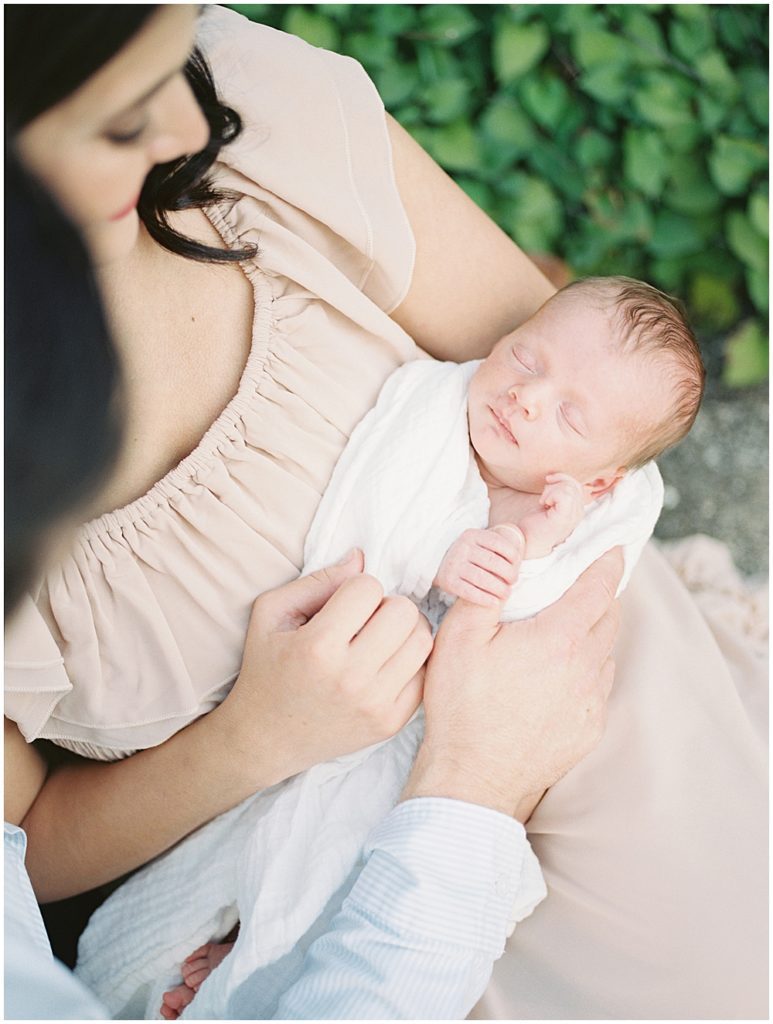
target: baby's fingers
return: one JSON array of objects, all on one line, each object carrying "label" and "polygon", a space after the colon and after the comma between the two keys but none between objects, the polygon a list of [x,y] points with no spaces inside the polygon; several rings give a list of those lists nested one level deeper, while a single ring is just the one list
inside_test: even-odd
[{"label": "baby's fingers", "polygon": [[469,565],[480,569],[501,580],[504,584],[511,585],[516,581],[521,561],[520,557],[509,557],[479,546],[471,554],[469,558]]},{"label": "baby's fingers", "polygon": [[461,582],[466,583],[480,591],[487,593],[498,600],[504,600],[509,594],[511,584],[493,573],[474,564],[469,564],[463,568],[460,574]]},{"label": "baby's fingers", "polygon": [[455,596],[461,598],[466,602],[484,607],[495,607],[501,605],[501,601],[488,592],[482,590],[463,580],[459,580],[455,586],[453,592]]}]

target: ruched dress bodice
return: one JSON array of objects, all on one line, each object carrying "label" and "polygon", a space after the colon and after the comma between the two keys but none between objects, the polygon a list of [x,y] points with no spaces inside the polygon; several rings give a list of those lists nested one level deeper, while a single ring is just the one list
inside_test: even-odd
[{"label": "ruched dress bodice", "polygon": [[213,6],[202,19],[200,43],[210,62],[220,95],[243,119],[242,135],[223,149],[213,178],[230,197],[206,212],[227,245],[257,244],[256,258],[241,265],[253,287],[255,301],[251,350],[236,393],[192,453],[140,498],[83,526],[70,553],[26,600],[7,632],[6,711],[30,741],[41,736],[92,758],[115,759],[162,741],[225,698],[239,671],[251,606],[257,595],[292,579],[301,569],[304,538],[334,466],[354,426],[371,407],[385,378],[398,366],[419,354],[412,340],[388,315],[408,290],[413,266],[414,241],[395,183],[383,104],[359,64]]}]

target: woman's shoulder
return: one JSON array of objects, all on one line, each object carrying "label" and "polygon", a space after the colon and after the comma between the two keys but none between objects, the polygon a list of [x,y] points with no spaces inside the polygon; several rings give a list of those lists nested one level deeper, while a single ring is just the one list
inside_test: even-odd
[{"label": "woman's shoulder", "polygon": [[[198,41],[211,68],[218,94],[239,116],[243,125],[239,136],[220,151],[221,167],[238,173],[222,179],[231,192],[253,192],[268,216],[259,222],[264,260],[271,258],[267,220],[297,234],[300,229],[315,250],[321,237],[330,241],[330,255],[356,288],[387,312],[396,307],[406,294],[412,277],[415,248],[413,234],[395,181],[391,145],[383,103],[372,81],[356,60],[310,45],[299,38],[253,22],[232,11],[213,6],[203,14]],[[253,214],[234,225],[240,234],[253,226]]]}]

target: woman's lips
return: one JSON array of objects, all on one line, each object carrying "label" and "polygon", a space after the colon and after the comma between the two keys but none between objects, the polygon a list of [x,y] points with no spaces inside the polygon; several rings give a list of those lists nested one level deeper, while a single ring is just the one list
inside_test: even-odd
[{"label": "woman's lips", "polygon": [[506,422],[498,412],[492,407],[489,408],[495,421],[499,428],[499,432],[503,436],[510,442],[518,446],[518,442],[517,440],[510,430]]},{"label": "woman's lips", "polygon": [[120,211],[112,216],[109,220],[114,221],[119,220],[131,213],[136,207],[139,201],[139,194],[133,201]]}]

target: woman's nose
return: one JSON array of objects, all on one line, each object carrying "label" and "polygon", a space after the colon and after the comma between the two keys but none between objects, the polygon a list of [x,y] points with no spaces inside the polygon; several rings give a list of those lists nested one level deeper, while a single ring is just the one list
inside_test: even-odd
[{"label": "woman's nose", "polygon": [[181,71],[168,85],[164,91],[163,106],[157,117],[159,129],[149,145],[149,155],[153,164],[166,163],[181,157],[199,152],[208,144],[210,136],[210,127],[183,73]]}]

